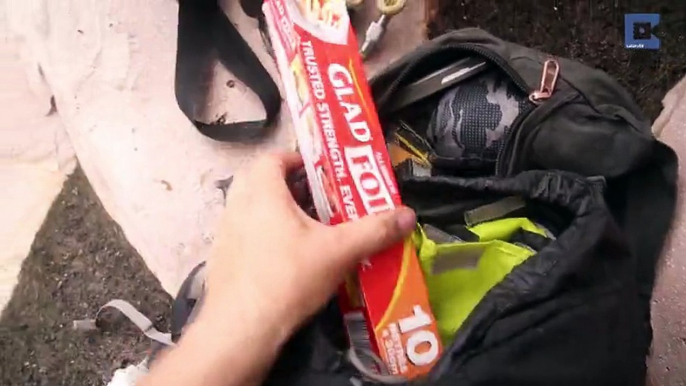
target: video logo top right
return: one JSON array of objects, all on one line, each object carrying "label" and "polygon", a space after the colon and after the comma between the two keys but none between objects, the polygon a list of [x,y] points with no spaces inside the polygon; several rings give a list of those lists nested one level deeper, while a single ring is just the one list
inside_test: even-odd
[{"label": "video logo top right", "polygon": [[653,33],[654,29],[660,22],[660,14],[625,14],[625,47],[629,49],[643,49],[656,50],[660,48],[660,41]]}]

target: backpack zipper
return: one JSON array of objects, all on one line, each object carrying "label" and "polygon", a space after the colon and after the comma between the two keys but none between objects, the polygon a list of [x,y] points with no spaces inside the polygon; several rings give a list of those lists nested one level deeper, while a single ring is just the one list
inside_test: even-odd
[{"label": "backpack zipper", "polygon": [[501,170],[504,168],[502,159],[504,158],[512,141],[515,147],[520,133],[519,127],[522,121],[539,105],[552,97],[555,90],[556,83],[559,77],[560,68],[558,60],[552,59],[548,59],[544,64],[539,89],[532,91],[529,95],[529,101],[533,103],[516,118],[512,125],[512,129],[508,135],[504,139],[503,145],[498,153],[496,160],[495,173],[498,176],[504,177],[509,174],[509,170]]},{"label": "backpack zipper", "polygon": [[554,91],[557,80],[559,76],[559,63],[554,59],[548,59],[544,64],[543,71],[541,79],[540,88],[532,92],[529,96],[530,101],[535,104],[539,104],[551,97]]},{"label": "backpack zipper", "polygon": [[496,159],[495,171],[495,175],[498,176],[505,177],[507,173],[503,169],[502,159],[505,157],[507,150],[514,137],[516,143],[516,138],[519,131],[519,127],[521,123],[526,118],[530,115],[537,106],[538,105],[529,105],[522,113],[517,116],[511,127],[513,128],[510,131],[505,137],[502,145],[498,152]]},{"label": "backpack zipper", "polygon": [[[529,101],[533,103],[516,118],[512,125],[512,129],[504,138],[503,145],[499,151],[496,160],[495,175],[503,176],[503,159],[507,149],[514,138],[518,137],[520,124],[535,108],[553,95],[560,69],[559,62],[552,58],[545,61],[541,77],[540,87],[533,91],[520,75],[499,56],[490,51],[471,44],[449,44],[444,46],[437,47],[422,53],[422,57],[408,63],[378,99],[377,106],[382,106],[399,86],[402,82],[423,60],[427,56],[450,50],[460,50],[475,53],[484,57],[509,76],[509,77],[521,91],[529,95]],[[385,75],[389,70],[384,70],[376,75],[375,78]]]},{"label": "backpack zipper", "polygon": [[[424,57],[444,51],[453,50],[459,50],[471,52],[478,54],[487,59],[498,67],[509,76],[512,81],[517,85],[520,90],[527,94],[531,94],[532,91],[520,75],[515,71],[500,57],[494,54],[490,51],[470,44],[450,44],[443,46],[437,47],[426,52],[422,53],[422,58],[418,58],[408,63],[388,87],[386,91],[379,97],[377,105],[383,105],[386,101],[399,86],[401,83],[409,74],[413,70],[422,62]],[[384,75],[389,71],[385,70],[374,76],[377,78]]]}]

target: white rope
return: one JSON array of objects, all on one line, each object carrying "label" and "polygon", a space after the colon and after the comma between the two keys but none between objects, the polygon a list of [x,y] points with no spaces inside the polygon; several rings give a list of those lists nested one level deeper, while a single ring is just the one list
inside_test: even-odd
[{"label": "white rope", "polygon": [[171,338],[171,334],[167,333],[163,333],[156,329],[151,321],[131,304],[121,299],[113,299],[98,310],[94,319],[78,320],[73,322],[73,328],[80,330],[90,330],[97,329],[97,320],[103,310],[107,308],[113,308],[118,310],[132,322],[139,329],[149,338],[166,346],[174,346],[175,344]]}]

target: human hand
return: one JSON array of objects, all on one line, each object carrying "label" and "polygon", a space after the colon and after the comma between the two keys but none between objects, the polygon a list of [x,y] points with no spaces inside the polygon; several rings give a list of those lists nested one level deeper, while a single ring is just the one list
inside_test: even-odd
[{"label": "human hand", "polygon": [[237,173],[226,198],[226,208],[220,223],[212,255],[208,263],[207,295],[205,302],[206,314],[218,315],[238,311],[229,306],[241,297],[250,305],[250,314],[262,322],[270,322],[279,325],[285,335],[292,333],[304,320],[316,312],[333,294],[345,276],[360,260],[383,250],[400,241],[414,230],[416,220],[413,212],[408,207],[337,226],[328,226],[315,221],[304,213],[294,200],[285,180],[289,172],[301,166],[302,160],[296,152],[277,156],[264,156],[258,159],[248,168]]},{"label": "human hand", "polygon": [[395,244],[411,233],[415,227],[415,214],[409,209],[403,208],[336,226],[323,225],[309,217],[296,203],[285,181],[288,173],[301,165],[302,161],[296,153],[260,157],[248,168],[237,173],[226,198],[226,206],[220,222],[207,268],[206,292],[200,314],[185,333],[177,347],[167,354],[144,381],[145,386],[195,385],[212,386],[255,385],[260,383],[288,337],[330,298],[347,273],[360,261]]}]

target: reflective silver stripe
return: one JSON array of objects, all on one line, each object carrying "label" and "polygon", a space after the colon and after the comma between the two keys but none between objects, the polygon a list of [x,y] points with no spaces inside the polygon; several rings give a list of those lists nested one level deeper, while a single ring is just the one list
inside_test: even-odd
[{"label": "reflective silver stripe", "polygon": [[511,196],[489,204],[471,210],[464,213],[465,225],[471,226],[501,218],[509,214],[526,206],[526,202],[520,196]]}]

